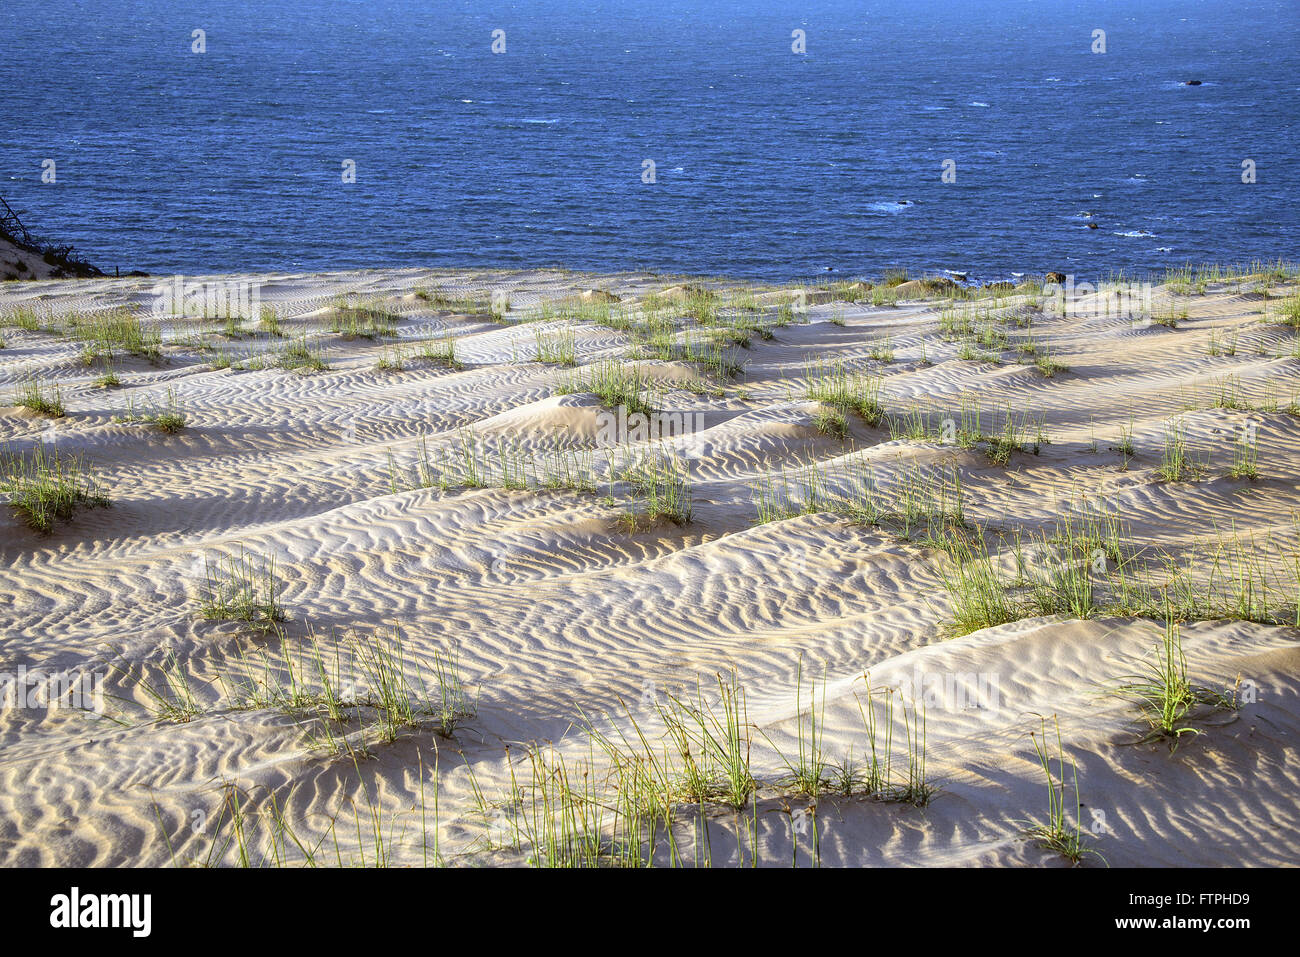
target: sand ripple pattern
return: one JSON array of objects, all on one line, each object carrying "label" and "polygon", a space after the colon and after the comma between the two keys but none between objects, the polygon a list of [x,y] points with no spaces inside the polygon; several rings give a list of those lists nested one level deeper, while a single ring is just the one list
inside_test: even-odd
[{"label": "sand ripple pattern", "polygon": [[[361,793],[402,821],[393,862],[422,864],[428,844],[410,810],[439,767],[440,853],[456,864],[509,859],[486,849],[475,793],[501,794],[525,747],[543,741],[578,759],[588,753],[578,727],[591,716],[660,731],[651,701],[696,689],[733,670],[747,692],[760,774],[776,778],[801,726],[796,676],[825,678],[824,742],[833,761],[864,748],[861,702],[865,690],[934,675],[984,682],[996,692],[977,706],[940,701],[927,712],[930,771],[943,790],[927,811],[852,798],[821,804],[823,865],[1052,865],[1059,862],[1020,838],[1018,821],[1041,814],[1043,779],[1027,733],[1052,714],[1078,767],[1096,845],[1111,865],[1297,864],[1300,844],[1300,649],[1295,628],[1230,621],[1188,623],[1183,630],[1189,670],[1206,683],[1248,679],[1252,701],[1177,752],[1131,743],[1140,732],[1130,703],[1100,693],[1112,678],[1139,668],[1160,634],[1151,620],[1030,618],[952,639],[939,552],[824,511],[755,524],[758,485],[812,471],[836,494],[865,469],[886,490],[928,473],[959,476],[967,518],[992,531],[1050,534],[1061,514],[1091,497],[1121,511],[1137,541],[1180,553],[1218,530],[1295,554],[1300,503],[1300,421],[1292,405],[1300,380],[1292,333],[1259,320],[1260,300],[1225,286],[1193,298],[1177,329],[1034,312],[1034,337],[1071,369],[1046,379],[1030,363],[963,359],[939,333],[940,303],[823,303],[738,352],[746,369],[719,391],[691,387],[696,371],[685,363],[639,362],[666,383],[662,404],[699,425],[658,445],[690,469],[694,520],[628,527],[622,490],[610,485],[613,451],[599,447],[600,400],[561,388],[571,378],[628,352],[630,335],[589,321],[503,324],[470,303],[500,295],[517,314],[607,291],[632,307],[653,291],[680,303],[681,284],[640,273],[597,277],[555,272],[375,270],[250,276],[291,337],[306,336],[331,368],[307,376],[276,368],[219,368],[197,343],[219,327],[169,319],[165,363],[122,358],[119,388],[102,388],[74,338],[5,328],[0,397],[33,376],[59,385],[68,415],[55,419],[0,406],[0,445],[80,454],[94,464],[114,503],[38,535],[5,508],[0,516],[0,671],[103,676],[109,717],[21,703],[0,709],[0,864],[118,866],[204,860],[233,793],[253,815],[274,808],[306,834],[336,829],[347,863],[365,859],[353,822]],[[479,715],[451,739],[411,730],[356,763],[318,748],[311,722],[277,707],[241,704],[231,684],[254,660],[278,668],[310,639],[332,650],[373,633],[401,634],[406,668],[424,673],[450,652],[479,696]],[[1009,414],[1043,429],[1047,441],[1004,465],[935,437],[897,437],[850,414],[843,438],[817,431],[819,405],[804,394],[805,364],[827,357],[880,371],[885,408],[940,420],[976,406],[991,431]],[[596,462],[597,490],[395,485],[423,460],[453,461],[465,446],[544,457],[566,448]],[[209,562],[242,554],[274,559],[289,617],[284,641],[197,614]],[[53,317],[149,302],[153,279],[5,284],[0,310],[34,306]],[[386,340],[345,339],[327,327],[340,295],[388,304],[399,320]],[[160,681],[182,673],[200,708],[185,722],[152,718],[138,675]],[[1178,423],[1203,474],[1198,482],[1163,482],[1156,475],[1171,424]],[[764,813],[758,832],[765,861],[784,864],[800,840],[789,813]],[[187,427],[172,437],[123,418],[171,391],[186,412]],[[1229,478],[1236,438],[1248,426],[1259,435],[1259,479]],[[561,335],[573,328],[574,369],[533,361],[536,335]],[[421,344],[454,338],[461,369],[413,357]],[[226,345],[249,356],[285,344],[261,333]],[[412,349],[401,368],[375,368],[385,350]],[[1237,342],[1233,354],[1209,355],[1209,337]],[[870,357],[887,338],[896,356],[887,364]],[[727,829],[721,823],[714,863],[727,859]]]}]

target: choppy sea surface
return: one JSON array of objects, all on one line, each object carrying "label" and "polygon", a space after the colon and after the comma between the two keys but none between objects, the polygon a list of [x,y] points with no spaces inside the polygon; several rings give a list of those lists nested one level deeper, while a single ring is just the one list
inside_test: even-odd
[{"label": "choppy sea surface", "polygon": [[185,273],[407,265],[650,269],[783,280],[820,274],[871,275],[893,266],[999,277],[1015,271],[1140,272],[1182,263],[1300,256],[1300,2],[1207,0],[807,2],[438,2],[427,0],[93,0],[6,0],[0,14],[0,192],[36,232],[76,248],[99,267]]}]

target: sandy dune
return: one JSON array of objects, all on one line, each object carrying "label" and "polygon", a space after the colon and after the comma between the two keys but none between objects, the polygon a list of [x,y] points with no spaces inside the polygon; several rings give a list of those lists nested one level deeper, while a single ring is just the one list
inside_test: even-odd
[{"label": "sandy dune", "polygon": [[[162,360],[116,356],[117,387],[98,385],[110,363],[82,363],[83,341],[11,324],[14,309],[34,309],[58,327],[71,315],[151,302],[152,279],[4,283],[0,300],[0,446],[84,457],[113,501],[38,533],[13,508],[0,510],[0,672],[106,674],[105,717],[63,708],[6,706],[0,714],[0,864],[150,865],[302,858],[301,840],[322,863],[523,863],[541,853],[517,834],[537,793],[536,755],[563,760],[572,780],[607,783],[604,823],[612,821],[615,787],[582,724],[660,742],[670,695],[720,708],[718,673],[744,689],[756,794],[742,814],[722,802],[677,801],[675,840],[682,860],[783,865],[1066,865],[1022,833],[1047,813],[1048,784],[1029,733],[1058,726],[1064,746],[1067,814],[1074,819],[1073,759],[1087,844],[1113,866],[1295,864],[1300,858],[1300,648],[1296,620],[1300,360],[1293,330],[1272,320],[1295,282],[1214,282],[1202,291],[1154,290],[1173,327],[1110,312],[1104,293],[1072,300],[1064,316],[1031,292],[969,302],[926,299],[874,305],[809,294],[807,310],[779,311],[788,291],[765,287],[752,302],[727,281],[689,280],[715,290],[721,309],[767,328],[731,345],[740,375],[708,379],[689,358],[654,359],[636,331],[597,321],[602,290],[635,318],[650,295],[679,329],[693,293],[684,280],[636,274],[391,270],[220,277],[255,284],[284,333],[172,316],[163,321]],[[1103,606],[1089,620],[1024,612],[1005,623],[956,635],[945,571],[954,561],[931,539],[821,508],[759,524],[756,489],[794,481],[811,462],[831,493],[848,494],[865,469],[894,500],[922,475],[959,479],[965,528],[1032,540],[1090,500],[1120,516],[1132,552],[1183,562],[1190,582],[1231,575],[1207,556],[1240,541],[1269,585],[1268,612],[1246,622],[1210,612],[1180,626],[1188,674],[1196,684],[1237,690],[1238,707],[1196,714],[1199,735],[1134,745],[1147,729],[1135,701],[1105,693],[1150,662],[1165,624]],[[807,723],[815,678],[819,743],[833,764],[871,753],[863,718],[893,700],[893,775],[907,777],[907,728],[924,714],[926,774],[939,790],[925,806],[859,793],[810,796],[782,783]],[[383,741],[374,680],[354,661],[357,647],[394,649],[412,690],[452,657],[478,708],[445,738],[423,714]],[[613,359],[657,382],[656,408],[689,414],[686,433],[630,447],[601,448],[602,400],[584,389],[559,388]],[[287,617],[279,635],[199,614],[210,562],[240,554],[274,564]],[[594,476],[595,490],[417,482],[421,460],[446,470],[471,442],[493,457],[566,455]],[[624,520],[646,502],[610,472],[637,450],[673,455],[690,474],[691,519]],[[822,359],[881,374],[882,422],[848,411],[843,438],[818,427],[827,407],[807,395],[808,364]],[[344,722],[266,699],[314,649],[352,683]],[[338,295],[397,314],[394,333],[370,340],[329,331]],[[941,434],[966,411],[992,436],[1013,416],[1023,447],[997,463],[984,440],[965,447]],[[32,375],[61,390],[63,418],[3,404]],[[1171,422],[1180,422],[1198,475],[1174,482],[1158,476]],[[276,367],[275,358],[304,332],[329,368],[312,372]],[[174,701],[181,673],[196,703],[184,720],[154,713],[147,683]],[[175,435],[128,417],[167,407],[169,390],[186,423]],[[1258,438],[1258,476],[1229,476],[1245,429]],[[533,361],[539,341],[563,343],[571,331],[575,366]],[[1069,369],[1047,374],[1015,346],[1029,339]],[[452,338],[459,369],[416,355]],[[890,436],[914,411],[926,412],[932,433]],[[973,332],[944,338],[955,308],[973,321]],[[940,694],[867,694],[939,681]],[[502,323],[489,310],[494,292],[509,303]]]}]

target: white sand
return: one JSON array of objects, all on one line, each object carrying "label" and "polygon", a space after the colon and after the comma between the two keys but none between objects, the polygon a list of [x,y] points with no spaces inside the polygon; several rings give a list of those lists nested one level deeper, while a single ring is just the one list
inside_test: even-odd
[{"label": "white sand", "polygon": [[[1180,328],[1135,327],[1126,319],[1037,317],[1032,331],[1071,371],[1047,380],[1029,365],[960,360],[935,329],[939,303],[910,301],[894,308],[828,302],[740,353],[747,370],[718,397],[671,390],[665,407],[704,414],[704,431],[673,440],[694,478],[694,520],[627,531],[601,492],[389,489],[388,462],[469,433],[547,447],[561,440],[593,442],[598,400],[552,392],[571,371],[531,362],[535,329],[437,310],[410,294],[416,287],[509,292],[512,311],[598,287],[632,301],[674,281],[650,276],[381,270],[253,276],[290,330],[319,329],[333,296],[351,290],[400,308],[403,341],[454,334],[463,372],[410,358],[404,371],[377,371],[375,361],[394,343],[320,337],[330,372],[216,369],[191,345],[166,346],[167,362],[118,361],[121,390],[98,389],[75,341],[7,327],[0,356],[0,400],[32,372],[60,383],[69,415],[56,421],[0,405],[0,443],[83,452],[114,499],[42,536],[0,509],[0,669],[101,670],[179,659],[205,712],[184,724],[152,720],[138,684],[110,677],[109,721],[60,710],[9,708],[0,713],[0,864],[120,866],[206,858],[231,784],[262,823],[275,798],[301,835],[328,836],[322,862],[370,860],[369,804],[381,806],[392,862],[421,864],[421,764],[428,845],[451,863],[522,862],[527,852],[487,847],[492,817],[476,808],[475,791],[502,800],[510,783],[507,751],[526,779],[525,745],[550,740],[575,763],[590,753],[576,723],[627,704],[653,734],[653,701],[734,669],[747,693],[756,776],[773,782],[796,745],[796,671],[826,677],[824,746],[831,761],[867,748],[858,701],[867,686],[897,684],[914,674],[997,676],[996,706],[980,710],[937,703],[927,709],[928,774],[942,789],[926,809],[856,797],[822,797],[817,811],[822,864],[953,865],[1064,864],[1023,838],[1021,820],[1044,817],[1047,787],[1029,738],[1043,716],[1058,715],[1067,753],[1076,761],[1089,841],[1112,866],[1290,864],[1300,860],[1300,655],[1296,629],[1236,621],[1187,623],[1182,630],[1192,679],[1219,688],[1243,675],[1259,699],[1205,719],[1172,755],[1165,744],[1131,744],[1145,730],[1132,702],[1101,693],[1153,651],[1161,630],[1150,620],[1030,618],[950,639],[940,553],[824,513],[754,527],[753,487],[764,474],[810,460],[827,464],[861,447],[883,479],[913,464],[958,466],[971,522],[1047,532],[1074,496],[1094,494],[1123,509],[1135,541],[1181,551],[1230,529],[1295,555],[1300,420],[1284,412],[1211,408],[1215,379],[1230,374],[1257,405],[1270,385],[1284,407],[1300,384],[1291,331],[1261,321],[1261,296],[1224,285],[1188,299]],[[203,556],[238,552],[277,556],[294,639],[313,631],[324,647],[400,624],[408,663],[429,675],[436,654],[458,649],[464,680],[480,689],[479,714],[447,741],[421,725],[355,761],[312,747],[306,721],[273,708],[235,709],[224,685],[246,658],[282,662],[282,645],[236,624],[197,616]],[[981,450],[891,438],[851,416],[848,442],[816,433],[801,381],[806,361],[827,355],[860,362],[887,335],[898,357],[883,369],[885,405],[897,412],[916,399],[954,410],[965,393],[992,409],[1042,416],[1051,444],[994,466]],[[156,279],[10,283],[0,286],[0,310],[36,305],[55,314],[144,301]],[[799,823],[808,799],[765,785],[758,798],[762,862],[808,864],[811,839]],[[1185,413],[1189,442],[1210,467],[1199,483],[1160,483],[1155,476],[1167,419]],[[160,401],[170,387],[189,417],[175,437],[113,418]],[[627,354],[628,336],[590,323],[575,327],[580,365]],[[1235,428],[1258,422],[1260,479],[1227,479]],[[715,864],[734,853],[734,814],[712,812]],[[1208,356],[1210,333],[1240,333],[1235,355]],[[1127,467],[1114,447],[1131,423],[1137,456]],[[693,376],[689,365],[648,363],[668,382]],[[224,343],[234,353],[281,347],[263,337]],[[440,765],[436,829],[431,764]]]}]

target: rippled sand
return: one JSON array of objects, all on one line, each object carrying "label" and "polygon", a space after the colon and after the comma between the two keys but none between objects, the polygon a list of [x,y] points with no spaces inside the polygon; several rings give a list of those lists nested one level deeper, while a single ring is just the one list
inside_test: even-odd
[{"label": "rippled sand", "polygon": [[[231,794],[248,817],[253,860],[271,852],[278,814],[329,863],[375,862],[372,810],[380,816],[389,862],[522,863],[530,852],[497,840],[512,778],[529,779],[528,745],[549,741],[573,765],[592,758],[584,718],[660,733],[655,702],[717,688],[715,675],[733,673],[746,694],[758,791],[756,837],[762,862],[831,865],[1057,865],[1063,860],[1023,838],[1023,820],[1045,816],[1047,785],[1029,734],[1054,714],[1078,777],[1086,837],[1110,865],[1295,864],[1300,849],[1300,656],[1295,628],[1238,621],[1185,622],[1181,634],[1194,681],[1250,689],[1239,711],[1208,715],[1179,747],[1131,743],[1145,731],[1132,702],[1103,693],[1153,652],[1162,628],[1148,619],[1032,617],[952,638],[941,551],[825,512],[756,525],[755,485],[785,469],[861,458],[884,483],[917,466],[957,468],[969,523],[1047,533],[1072,502],[1091,495],[1123,513],[1133,541],[1177,554],[1220,533],[1254,541],[1280,570],[1295,552],[1300,419],[1285,409],[1300,385],[1292,331],[1261,320],[1277,298],[1225,284],[1176,301],[1189,315],[1172,329],[1104,315],[1060,317],[1014,297],[1001,305],[1033,315],[1032,335],[1070,370],[1046,379],[1033,365],[965,359],[937,333],[940,301],[878,306],[812,299],[806,314],[737,350],[743,374],[703,394],[682,388],[700,375],[688,362],[640,362],[667,386],[664,409],[702,414],[702,429],[669,440],[693,479],[692,520],[626,526],[624,498],[567,490],[392,488],[389,461],[407,469],[422,449],[454,448],[467,436],[537,452],[563,443],[594,450],[601,406],[592,394],[555,392],[576,371],[531,361],[539,323],[501,324],[485,313],[434,308],[416,289],[509,296],[511,319],[594,288],[619,296],[624,309],[681,281],[657,276],[383,270],[250,276],[291,337],[223,338],[219,325],[169,319],[164,362],[116,361],[121,388],[101,389],[70,338],[6,327],[0,358],[0,399],[29,374],[60,384],[68,415],[55,421],[18,407],[0,407],[0,443],[83,454],[113,499],[42,536],[6,507],[0,514],[0,671],[107,673],[106,718],[60,709],[8,707],[0,715],[0,864],[112,866],[236,860]],[[237,678],[275,673],[310,634],[327,654],[399,626],[406,671],[426,677],[453,651],[479,710],[447,739],[422,718],[387,744],[366,730],[367,709],[332,731],[367,750],[358,756],[320,746],[319,719],[280,707],[238,706]],[[805,824],[809,799],[779,787],[815,675],[828,759],[868,754],[862,711],[867,673],[877,689],[925,675],[978,676],[997,690],[985,708],[932,700],[925,709],[927,772],[940,789],[928,806],[824,795],[816,808],[817,852]],[[850,414],[845,439],[818,432],[804,389],[805,363],[828,356],[881,371],[885,409],[958,410],[964,394],[992,419],[1007,410],[1041,420],[1049,442],[998,466],[981,449],[899,438]],[[289,617],[284,640],[198,614],[205,559],[241,552],[275,560]],[[0,309],[35,305],[55,316],[147,300],[154,279],[4,283]],[[238,359],[312,332],[329,371],[215,368],[193,336],[198,329]],[[397,340],[345,339],[322,330],[335,295],[357,292],[401,313]],[[175,661],[202,710],[186,722],[155,719],[140,673],[156,684]],[[1195,483],[1157,480],[1167,421],[1180,415],[1206,473]],[[579,368],[629,354],[627,333],[582,321],[573,326]],[[398,345],[452,335],[462,370],[407,356],[402,369],[375,368]],[[188,421],[177,435],[114,419],[162,403],[171,388]],[[1259,478],[1227,478],[1235,433],[1252,421],[1259,432]],[[737,815],[718,807],[709,813],[714,864],[736,859]],[[1245,398],[1269,411],[1213,406],[1226,375]],[[1210,356],[1208,344],[1236,334],[1235,354]],[[889,336],[895,360],[870,361],[870,348]],[[895,764],[905,763],[902,720],[894,730]],[[758,289],[771,321],[780,294]],[[699,832],[683,810],[683,845]],[[1116,449],[1131,428],[1133,459]]]}]

